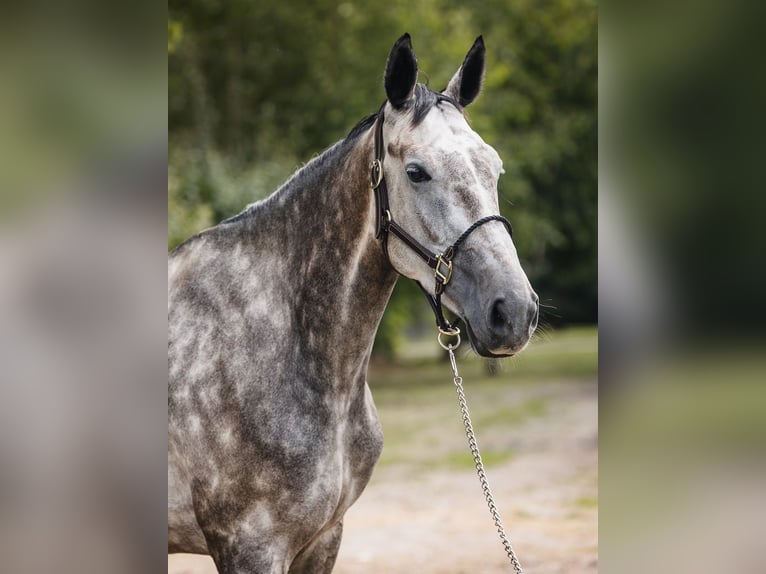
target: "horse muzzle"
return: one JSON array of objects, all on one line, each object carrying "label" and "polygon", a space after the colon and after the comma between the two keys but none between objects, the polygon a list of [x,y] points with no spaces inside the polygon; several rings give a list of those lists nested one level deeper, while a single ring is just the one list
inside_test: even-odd
[{"label": "horse muzzle", "polygon": [[507,357],[517,354],[525,348],[537,326],[539,314],[539,297],[531,290],[522,297],[497,297],[484,307],[484,311],[473,314],[473,321],[467,312],[464,318],[470,339],[477,353],[485,357]]}]

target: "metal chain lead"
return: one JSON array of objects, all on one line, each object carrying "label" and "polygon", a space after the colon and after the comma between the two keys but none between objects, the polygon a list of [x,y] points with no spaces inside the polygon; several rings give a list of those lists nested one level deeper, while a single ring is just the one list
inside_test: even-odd
[{"label": "metal chain lead", "polygon": [[459,334],[455,345],[449,344],[444,344],[439,337],[439,344],[448,351],[453,375],[453,381],[456,389],[469,446],[475,465],[482,489],[499,536],[509,559],[517,574],[524,574],[519,561],[505,532],[500,515],[498,511],[491,492],[473,428],[462,384],[462,378],[458,372],[454,352],[460,343]]}]

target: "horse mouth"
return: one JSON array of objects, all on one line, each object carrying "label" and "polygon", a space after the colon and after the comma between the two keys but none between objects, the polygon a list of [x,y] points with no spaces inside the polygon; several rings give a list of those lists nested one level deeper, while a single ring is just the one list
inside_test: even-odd
[{"label": "horse mouth", "polygon": [[473,349],[481,356],[487,358],[507,358],[515,355],[516,353],[511,351],[498,353],[490,351],[478,338],[471,327],[470,323],[467,319],[463,318],[463,321],[465,325],[469,340]]}]

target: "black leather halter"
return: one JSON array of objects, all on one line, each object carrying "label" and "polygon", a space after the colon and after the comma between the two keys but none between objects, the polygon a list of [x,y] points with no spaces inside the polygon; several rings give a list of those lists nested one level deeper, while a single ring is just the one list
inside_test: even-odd
[{"label": "black leather halter", "polygon": [[378,112],[375,127],[375,157],[371,165],[371,185],[376,201],[376,238],[381,240],[384,253],[388,259],[388,233],[396,236],[427,264],[434,272],[435,282],[434,295],[432,295],[418,282],[419,286],[426,296],[433,310],[439,331],[446,335],[456,335],[460,331],[444,317],[441,300],[442,293],[452,277],[453,261],[458,249],[471,233],[482,225],[491,221],[501,221],[512,237],[512,224],[502,215],[490,215],[482,218],[475,222],[459,236],[457,240],[440,253],[436,254],[423,245],[403,229],[394,219],[390,211],[387,188],[383,171],[383,163],[385,155],[385,149],[383,140],[384,106]]}]

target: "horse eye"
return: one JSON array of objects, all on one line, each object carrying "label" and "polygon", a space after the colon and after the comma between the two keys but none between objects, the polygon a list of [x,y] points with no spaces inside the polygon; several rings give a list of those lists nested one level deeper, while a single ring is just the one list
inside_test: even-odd
[{"label": "horse eye", "polygon": [[410,180],[415,183],[431,180],[431,176],[423,169],[419,166],[415,164],[409,164],[406,168],[406,172]]}]

